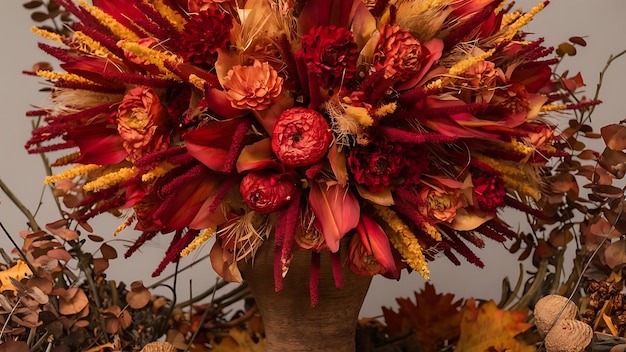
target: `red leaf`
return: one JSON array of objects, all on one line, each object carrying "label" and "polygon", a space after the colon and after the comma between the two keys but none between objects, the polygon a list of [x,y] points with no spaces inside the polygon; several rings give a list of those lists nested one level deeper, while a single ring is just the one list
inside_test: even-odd
[{"label": "red leaf", "polygon": [[333,252],[338,252],[340,239],[349,231],[353,229],[357,226],[360,216],[360,207],[357,199],[348,189],[339,185],[335,185],[328,187],[322,187],[318,182],[312,182],[309,197],[309,203],[316,217],[316,221],[319,226],[322,233],[329,248]]}]

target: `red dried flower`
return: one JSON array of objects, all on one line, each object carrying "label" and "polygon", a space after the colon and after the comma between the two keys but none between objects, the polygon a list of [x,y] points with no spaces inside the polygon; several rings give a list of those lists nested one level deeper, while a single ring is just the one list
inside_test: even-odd
[{"label": "red dried flower", "polygon": [[254,171],[247,174],[242,180],[240,186],[240,192],[246,205],[251,209],[260,213],[270,213],[281,208],[289,202],[297,190],[296,186],[287,176],[263,171]]},{"label": "red dried flower", "polygon": [[288,166],[293,167],[312,165],[321,159],[325,155],[332,140],[333,136],[329,125],[323,116],[315,110],[305,108],[298,107],[285,110],[275,122],[272,133],[272,149],[282,163]]},{"label": "red dried flower", "polygon": [[327,89],[335,89],[341,86],[342,82],[347,82],[353,78],[356,71],[356,65],[358,54],[357,49],[357,45],[354,40],[352,32],[342,27],[328,26],[317,26],[311,28],[309,32],[301,37],[302,47],[298,55],[303,58],[309,71],[313,73],[318,79],[319,85]]},{"label": "red dried flower", "polygon": [[475,203],[482,211],[493,212],[498,208],[504,206],[504,199],[506,195],[504,182],[501,177],[492,175],[481,175],[472,179],[474,186],[473,191]]},{"label": "red dried flower", "polygon": [[161,105],[160,100],[156,93],[148,87],[139,86],[130,90],[124,97],[118,108],[117,119],[117,125],[118,132],[123,140],[123,146],[129,155],[128,159],[132,161],[139,159],[145,154],[167,149],[169,145],[169,141],[167,124],[168,120],[166,109]]},{"label": "red dried flower", "polygon": [[374,71],[385,71],[385,78],[396,77],[402,80],[407,79],[408,77],[421,71],[423,63],[431,52],[407,31],[396,25],[385,24],[380,31],[380,38],[375,50],[372,63]]},{"label": "red dried flower", "polygon": [[233,27],[231,15],[223,11],[212,9],[208,9],[191,16],[180,36],[181,44],[181,50],[178,54],[182,56],[186,61],[195,64],[214,63],[217,56],[217,49],[225,47],[230,39],[230,31]]},{"label": "red dried flower", "polygon": [[356,147],[351,149],[347,159],[349,168],[358,184],[365,185],[370,191],[377,192],[385,188],[394,184],[402,184],[411,185],[419,183],[420,178],[424,170],[428,169],[428,164],[427,155],[425,151],[415,149],[400,143],[391,143],[385,140],[376,140],[363,147]]},{"label": "red dried flower", "polygon": [[456,215],[458,209],[462,207],[461,193],[459,189],[437,188],[433,188],[429,186],[423,186],[418,192],[418,196],[424,201],[419,207],[421,213],[428,218],[437,222],[452,222]]}]

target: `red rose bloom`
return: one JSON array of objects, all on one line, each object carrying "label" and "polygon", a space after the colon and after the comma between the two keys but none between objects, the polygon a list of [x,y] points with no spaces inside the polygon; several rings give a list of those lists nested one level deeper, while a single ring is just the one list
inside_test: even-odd
[{"label": "red rose bloom", "polygon": [[284,111],[275,122],[272,133],[272,149],[282,163],[288,166],[293,167],[312,165],[321,159],[327,151],[333,137],[330,127],[323,116],[315,110],[297,107]]},{"label": "red rose bloom", "polygon": [[246,205],[251,209],[260,213],[270,213],[279,209],[288,203],[292,198],[297,189],[295,184],[282,175],[261,171],[248,173],[242,180],[240,186],[240,192]]},{"label": "red rose bloom", "polygon": [[230,31],[233,27],[231,15],[221,10],[208,9],[191,16],[184,29],[180,38],[182,42],[180,46],[181,50],[180,54],[185,60],[194,64],[213,63],[216,59],[216,53],[218,48],[224,48],[230,39]]},{"label": "red rose bloom", "polygon": [[348,81],[353,78],[356,71],[356,63],[358,55],[357,46],[354,40],[352,32],[342,27],[328,26],[317,26],[310,29],[309,33],[301,36],[302,48],[298,55],[303,58],[309,71],[313,73],[318,78],[318,82],[323,88],[330,89],[336,89],[344,82]]}]

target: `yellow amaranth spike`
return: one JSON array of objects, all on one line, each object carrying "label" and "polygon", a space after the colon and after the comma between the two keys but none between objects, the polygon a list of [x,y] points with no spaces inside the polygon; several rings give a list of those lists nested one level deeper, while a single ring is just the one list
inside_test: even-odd
[{"label": "yellow amaranth spike", "polygon": [[31,27],[32,32],[44,38],[61,43],[61,44],[65,44],[61,35],[33,26],[34,27]]},{"label": "yellow amaranth spike", "polygon": [[515,21],[521,16],[521,13],[519,12],[515,12],[511,13],[508,13],[503,15],[502,17],[502,21],[500,29],[502,29],[508,26]]},{"label": "yellow amaranth spike", "polygon": [[87,183],[83,186],[83,190],[87,191],[91,191],[113,185],[129,179],[137,174],[137,169],[133,167],[131,168],[122,168],[116,171],[109,173],[103,175],[92,181]]},{"label": "yellow amaranth spike", "polygon": [[535,15],[545,8],[546,5],[545,2],[541,2],[530,10],[529,12],[523,15],[518,19],[513,22],[502,36],[498,38],[498,42],[506,40],[512,39],[519,30],[524,26],[530,22]]},{"label": "yellow amaranth spike", "polygon": [[80,48],[84,51],[100,57],[107,58],[115,58],[116,56],[98,42],[93,39],[82,32],[78,31],[74,33],[73,38],[77,40],[80,44]]},{"label": "yellow amaranth spike", "polygon": [[58,158],[51,164],[54,166],[62,166],[67,165],[74,162],[77,158],[79,158],[81,154],[79,150],[75,152]]},{"label": "yellow amaranth spike", "polygon": [[483,155],[477,154],[472,154],[472,156],[488,165],[489,166],[498,171],[504,175],[508,175],[517,178],[525,179],[526,174],[524,170],[516,166],[508,165],[497,160]]},{"label": "yellow amaranth spike", "polygon": [[441,233],[438,228],[428,223],[424,223],[422,227],[424,231],[437,241],[441,241],[442,237]]},{"label": "yellow amaranth spike", "polygon": [[426,85],[426,90],[440,89],[443,85],[443,81],[442,79],[438,79],[436,80],[431,82]]},{"label": "yellow amaranth spike", "polygon": [[397,108],[397,104],[395,102],[391,102],[393,103],[386,104],[380,107],[375,110],[374,115],[378,117],[383,117],[388,115],[394,113]]},{"label": "yellow amaranth spike", "polygon": [[84,0],[80,0],[80,6],[87,10],[90,14],[94,16],[99,22],[111,30],[112,33],[119,38],[135,41],[140,40],[139,36],[129,29],[120,23],[111,16],[106,13],[97,7],[93,6],[89,4]]},{"label": "yellow amaranth spike", "polygon": [[170,7],[161,0],[154,0],[150,1],[144,0],[144,2],[149,4],[152,6],[165,18],[180,32],[182,32],[187,21]]},{"label": "yellow amaranth spike", "polygon": [[524,182],[524,180],[517,177],[512,177],[507,175],[503,175],[503,180],[507,186],[512,188],[523,194],[527,195],[531,197],[536,200],[539,200],[541,197],[541,192],[537,189],[529,184],[528,182]]},{"label": "yellow amaranth spike", "polygon": [[125,222],[121,224],[114,230],[113,235],[114,236],[116,236],[130,225],[134,220],[135,219],[134,216],[130,216]]},{"label": "yellow amaranth spike", "polygon": [[204,93],[206,80],[203,79],[194,74],[190,74],[188,80],[192,85],[201,91],[203,91]]},{"label": "yellow amaranth spike", "polygon": [[508,145],[511,149],[522,154],[527,155],[532,153],[536,150],[534,148],[524,143],[517,140],[512,140]]},{"label": "yellow amaranth spike", "polygon": [[89,172],[97,169],[102,166],[95,164],[87,164],[85,165],[78,165],[71,169],[65,171],[56,175],[48,176],[44,179],[44,184],[48,185],[49,184],[61,180],[73,178],[80,175],[85,174]]},{"label": "yellow amaranth spike", "polygon": [[166,174],[170,171],[176,167],[172,164],[165,162],[164,162],[153,169],[149,171],[142,175],[141,180],[142,178],[142,182],[150,182]]},{"label": "yellow amaranth spike", "polygon": [[473,57],[468,58],[461,61],[450,68],[448,73],[453,76],[457,76],[464,72],[477,63],[485,60],[492,56],[495,52],[495,48],[480,55]]},{"label": "yellow amaranth spike", "polygon": [[52,81],[56,81],[62,79],[69,82],[88,83],[92,84],[95,83],[81,76],[75,74],[67,73],[61,73],[41,70],[36,72],[36,75],[40,77],[46,78]]},{"label": "yellow amaranth spike", "polygon": [[542,106],[541,111],[544,112],[556,111],[561,110],[565,110],[567,109],[567,105],[563,104],[554,104],[552,105],[546,105]]},{"label": "yellow amaranth spike", "polygon": [[212,237],[216,234],[216,228],[209,228],[202,231],[199,235],[195,237],[191,243],[184,249],[180,253],[180,257],[184,257],[188,255],[200,246],[208,241]]},{"label": "yellow amaranth spike", "polygon": [[141,46],[137,43],[128,41],[124,42],[121,41],[117,43],[120,47],[129,51],[146,61],[157,66],[165,78],[180,80],[177,76],[173,74],[170,70],[165,67],[165,62],[169,62],[173,64],[181,63],[184,61],[174,54],[170,54],[157,50]]},{"label": "yellow amaranth spike", "polygon": [[413,269],[420,273],[420,274],[424,279],[429,280],[430,273],[427,264],[426,260],[422,252],[422,249],[416,237],[404,222],[390,209],[386,207],[375,205],[376,212],[389,226],[393,230],[388,235],[391,244],[397,249],[404,259],[402,260],[405,262]]},{"label": "yellow amaranth spike", "polygon": [[372,125],[374,121],[365,108],[361,107],[347,106],[345,109],[345,114],[351,118],[362,126],[367,127]]}]

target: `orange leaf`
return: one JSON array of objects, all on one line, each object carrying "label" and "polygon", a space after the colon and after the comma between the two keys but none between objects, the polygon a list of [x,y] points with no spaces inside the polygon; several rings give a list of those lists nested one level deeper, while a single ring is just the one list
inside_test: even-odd
[{"label": "orange leaf", "polygon": [[622,150],[626,149],[626,126],[618,124],[611,124],[601,128],[601,133],[604,141],[609,148],[613,150]]},{"label": "orange leaf", "polygon": [[493,300],[480,304],[477,307],[474,299],[469,299],[466,303],[462,311],[461,331],[459,340],[457,347],[457,351],[502,351],[535,352],[535,347],[524,343],[516,339],[515,336],[525,331],[533,325],[525,322],[528,315],[525,311],[508,311],[498,309]]},{"label": "orange leaf", "polygon": [[28,266],[24,261],[18,260],[14,266],[6,270],[0,271],[0,290],[2,291],[7,290],[16,291],[16,288],[11,281],[12,278],[18,282],[28,276],[32,275],[32,272]]},{"label": "orange leaf", "polygon": [[460,331],[461,315],[460,311],[462,300],[454,301],[454,294],[437,294],[432,284],[426,283],[425,288],[420,293],[415,292],[415,304],[409,298],[396,298],[399,308],[397,313],[390,309],[383,307],[383,312],[388,333],[391,337],[400,335],[410,330],[415,331],[417,340],[421,343],[424,352],[431,352],[440,351],[446,341],[455,340],[459,335]]}]

